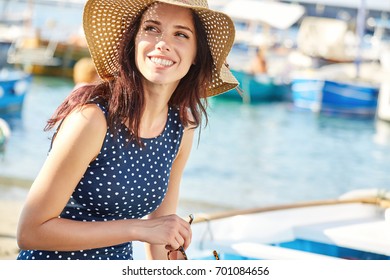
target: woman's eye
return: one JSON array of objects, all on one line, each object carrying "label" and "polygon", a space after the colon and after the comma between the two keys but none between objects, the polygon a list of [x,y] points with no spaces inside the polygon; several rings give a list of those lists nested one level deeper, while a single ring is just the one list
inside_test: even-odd
[{"label": "woman's eye", "polygon": [[178,32],[176,35],[176,36],[181,37],[188,39],[190,37],[188,35],[184,33]]},{"label": "woman's eye", "polygon": [[156,27],[152,26],[145,26],[144,29],[144,31],[148,31],[157,32],[158,30]]}]

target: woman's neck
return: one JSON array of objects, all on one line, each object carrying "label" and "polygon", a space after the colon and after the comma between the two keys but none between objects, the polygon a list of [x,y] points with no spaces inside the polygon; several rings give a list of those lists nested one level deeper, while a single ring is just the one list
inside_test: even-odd
[{"label": "woman's neck", "polygon": [[139,133],[142,138],[152,138],[158,136],[164,130],[167,119],[168,113],[168,103],[172,93],[168,92],[166,88],[162,87],[153,87],[145,90],[145,107],[141,118],[140,129]]}]

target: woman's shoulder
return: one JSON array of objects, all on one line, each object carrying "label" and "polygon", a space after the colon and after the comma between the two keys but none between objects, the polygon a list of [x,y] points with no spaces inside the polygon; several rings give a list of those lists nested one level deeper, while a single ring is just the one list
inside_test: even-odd
[{"label": "woman's shoulder", "polygon": [[107,124],[106,120],[105,111],[100,105],[94,103],[90,103],[79,107],[73,110],[66,118],[64,123],[73,128],[79,128],[85,130],[90,133],[106,133],[107,128]]},{"label": "woman's shoulder", "polygon": [[63,121],[53,137],[52,145],[49,153],[60,154],[62,150],[72,151],[75,155],[81,155],[85,156],[91,161],[99,152],[107,132],[107,127],[105,115],[99,107],[95,104],[88,104],[74,109]]}]

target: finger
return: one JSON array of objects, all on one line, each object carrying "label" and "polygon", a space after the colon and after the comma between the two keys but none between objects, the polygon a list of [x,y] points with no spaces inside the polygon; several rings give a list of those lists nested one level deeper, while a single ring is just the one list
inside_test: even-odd
[{"label": "finger", "polygon": [[164,247],[168,250],[173,251],[174,251],[180,248],[181,244],[175,239],[176,240],[173,240],[168,244]]},{"label": "finger", "polygon": [[191,227],[190,227],[186,228],[186,230],[182,233],[183,241],[182,246],[183,244],[184,249],[187,249],[189,246],[191,242],[192,238],[192,231]]},{"label": "finger", "polygon": [[176,240],[176,241],[179,245],[176,249],[176,250],[180,248],[182,245],[184,249],[185,240],[182,236],[178,236]]}]

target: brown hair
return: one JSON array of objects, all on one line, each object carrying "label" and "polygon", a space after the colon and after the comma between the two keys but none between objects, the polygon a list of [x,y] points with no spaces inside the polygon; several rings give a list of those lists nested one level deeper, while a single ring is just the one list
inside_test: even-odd
[{"label": "brown hair", "polygon": [[[45,130],[53,128],[58,122],[62,120],[73,110],[91,102],[93,100],[105,106],[108,110],[107,119],[108,128],[113,130],[116,124],[129,120],[129,124],[130,138],[142,145],[139,133],[140,121],[144,107],[144,93],[142,83],[142,76],[135,64],[135,38],[140,27],[142,12],[134,21],[126,31],[119,47],[119,60],[120,68],[116,78],[109,81],[105,81],[97,85],[90,85],[79,88],[72,92],[57,109],[52,117],[48,120]],[[169,105],[175,107],[179,108],[182,125],[186,127],[190,125],[194,128],[200,127],[202,121],[202,114],[205,118],[205,126],[208,120],[206,111],[207,105],[206,92],[208,87],[211,82],[213,61],[209,47],[207,43],[207,35],[203,25],[200,19],[196,13],[192,11],[197,40],[197,52],[195,60],[195,64],[190,67],[189,71],[181,80],[169,101]]]}]

